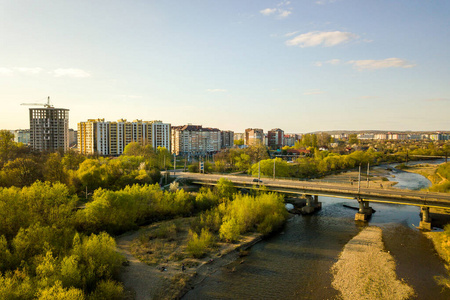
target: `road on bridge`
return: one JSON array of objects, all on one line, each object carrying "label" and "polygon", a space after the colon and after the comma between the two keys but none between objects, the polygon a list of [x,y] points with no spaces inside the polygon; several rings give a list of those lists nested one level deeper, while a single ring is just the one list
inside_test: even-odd
[{"label": "road on bridge", "polygon": [[225,178],[231,181],[238,187],[249,187],[263,185],[269,190],[288,193],[305,194],[346,198],[356,198],[374,202],[393,203],[408,205],[423,206],[443,208],[450,208],[450,193],[435,193],[419,191],[403,190],[392,188],[387,189],[379,188],[365,188],[361,187],[358,193],[358,184],[352,185],[337,183],[314,182],[295,180],[275,179],[263,178],[259,183],[254,181],[254,177],[230,175],[223,175],[180,172],[175,176],[191,180],[195,183],[208,184],[213,185],[221,178]]}]

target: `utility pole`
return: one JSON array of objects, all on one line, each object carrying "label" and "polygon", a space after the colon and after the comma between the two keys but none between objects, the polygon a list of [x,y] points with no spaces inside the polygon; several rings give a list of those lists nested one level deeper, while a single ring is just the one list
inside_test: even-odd
[{"label": "utility pole", "polygon": [[261,176],[260,171],[260,160],[258,163],[258,180],[260,180],[260,174]]},{"label": "utility pole", "polygon": [[275,181],[276,175],[275,176],[276,169],[276,160],[274,157],[273,162],[274,160],[273,171],[273,178]]},{"label": "utility pole", "polygon": [[174,152],[174,175],[175,177],[176,165],[176,155]]},{"label": "utility pole", "polygon": [[368,161],[367,174],[367,188],[369,188],[369,174],[370,164]]},{"label": "utility pole", "polygon": [[358,186],[358,194],[360,194],[360,190],[361,178],[361,164],[359,164],[359,171]]}]

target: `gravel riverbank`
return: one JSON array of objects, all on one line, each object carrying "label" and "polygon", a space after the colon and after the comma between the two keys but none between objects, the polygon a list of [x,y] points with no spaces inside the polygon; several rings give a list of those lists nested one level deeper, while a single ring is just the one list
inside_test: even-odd
[{"label": "gravel riverbank", "polygon": [[332,283],[333,287],[341,292],[344,299],[406,299],[414,294],[414,290],[404,282],[398,279],[395,270],[396,265],[394,260],[390,253],[384,251],[382,239],[382,231],[379,227],[369,226],[347,243],[340,255],[338,261],[332,268],[334,279]]}]

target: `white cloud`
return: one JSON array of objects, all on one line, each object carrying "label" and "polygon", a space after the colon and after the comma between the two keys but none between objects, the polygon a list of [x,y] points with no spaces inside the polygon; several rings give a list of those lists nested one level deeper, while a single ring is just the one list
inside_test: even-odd
[{"label": "white cloud", "polygon": [[266,16],[268,16],[276,14],[276,17],[280,19],[282,19],[288,17],[292,12],[292,8],[288,7],[286,7],[292,3],[289,1],[283,1],[277,4],[277,6],[279,8],[268,8],[261,10],[260,9],[260,13]]},{"label": "white cloud", "polygon": [[278,10],[275,8],[268,8],[261,10],[260,13],[266,16],[268,16],[276,12]]},{"label": "white cloud", "polygon": [[358,38],[359,36],[355,34],[348,32],[335,31],[331,32],[327,32],[313,31],[315,32],[310,32],[299,35],[294,38],[290,40],[286,41],[286,45],[291,46],[298,46],[302,48],[306,47],[310,47],[322,45],[326,47],[336,46],[336,45],[350,41]]},{"label": "white cloud", "polygon": [[295,32],[290,32],[285,34],[285,35],[283,36],[288,37],[292,36],[298,33],[298,31],[293,31]]},{"label": "white cloud", "polygon": [[337,1],[335,0],[319,0],[315,2],[316,4],[323,5],[329,3],[333,3]]},{"label": "white cloud", "polygon": [[14,69],[22,73],[29,74],[38,74],[44,69],[36,67],[35,68],[23,67],[22,67],[18,67]]},{"label": "white cloud", "polygon": [[13,71],[11,69],[7,68],[0,68],[0,76],[9,76],[13,74]]},{"label": "white cloud", "polygon": [[313,95],[324,94],[325,92],[318,89],[314,89],[314,90],[307,91],[302,94],[304,95]]},{"label": "white cloud", "polygon": [[79,69],[71,68],[60,68],[52,71],[49,73],[56,77],[64,77],[83,78],[89,77],[92,75],[87,72],[83,70]]},{"label": "white cloud", "polygon": [[324,61],[319,61],[314,63],[315,66],[320,67],[324,65],[325,64],[337,65],[341,63],[341,60],[339,59],[330,59],[332,60]]},{"label": "white cloud", "polygon": [[280,9],[279,12],[278,17],[281,18],[285,18],[289,16],[292,12],[288,10],[286,10]]},{"label": "white cloud", "polygon": [[213,93],[220,92],[227,92],[227,90],[225,89],[208,89],[205,91]]},{"label": "white cloud", "polygon": [[354,67],[359,70],[371,70],[387,68],[411,68],[415,66],[414,64],[410,64],[410,63],[402,59],[398,58],[386,58],[388,59],[376,60],[354,60],[347,62],[350,64]]}]

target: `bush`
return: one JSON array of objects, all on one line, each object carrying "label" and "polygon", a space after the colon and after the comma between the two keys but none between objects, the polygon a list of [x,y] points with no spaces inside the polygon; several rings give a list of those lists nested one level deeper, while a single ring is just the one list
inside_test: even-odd
[{"label": "bush", "polygon": [[201,232],[200,237],[197,233],[190,231],[191,238],[188,243],[187,246],[187,251],[195,258],[200,258],[204,256],[215,244],[215,240],[214,237],[207,229],[203,228]]}]

